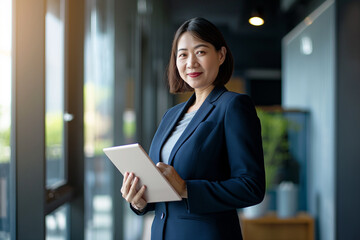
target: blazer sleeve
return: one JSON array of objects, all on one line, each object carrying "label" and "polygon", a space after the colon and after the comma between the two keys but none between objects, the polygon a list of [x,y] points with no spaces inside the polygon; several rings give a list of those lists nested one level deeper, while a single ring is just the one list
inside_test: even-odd
[{"label": "blazer sleeve", "polygon": [[155,209],[155,203],[148,203],[144,209],[142,210],[144,211],[140,211],[134,208],[131,204],[132,203],[129,203],[130,209],[137,215],[145,215],[147,212],[152,211]]},{"label": "blazer sleeve", "polygon": [[245,95],[237,95],[229,101],[225,114],[224,121],[225,144],[219,142],[219,146],[226,146],[227,158],[229,162],[230,170],[230,178],[223,181],[191,180],[186,180],[188,195],[187,204],[189,213],[203,213],[218,212],[241,208],[257,204],[261,202],[264,196],[265,190],[265,177],[260,122],[257,116],[256,111],[251,99]]},{"label": "blazer sleeve", "polygon": [[[133,208],[131,204],[129,204],[131,210],[137,215],[144,215],[148,212],[156,210],[155,209],[155,203],[147,203],[146,207],[141,212],[134,208]],[[166,115],[169,111],[169,108],[164,114],[162,118],[162,120],[164,119]],[[151,148],[149,154],[150,156],[151,154]]]}]

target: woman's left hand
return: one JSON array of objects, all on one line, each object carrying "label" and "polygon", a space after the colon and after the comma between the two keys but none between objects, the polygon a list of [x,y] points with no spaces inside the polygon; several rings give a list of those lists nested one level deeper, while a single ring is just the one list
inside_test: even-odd
[{"label": "woman's left hand", "polygon": [[157,167],[167,179],[170,183],[175,189],[182,198],[187,198],[187,193],[186,182],[183,180],[172,166],[161,162],[160,162],[156,165]]}]

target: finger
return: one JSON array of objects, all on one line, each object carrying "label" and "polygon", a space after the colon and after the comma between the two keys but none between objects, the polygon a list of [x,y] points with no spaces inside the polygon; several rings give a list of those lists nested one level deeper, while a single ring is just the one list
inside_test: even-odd
[{"label": "finger", "polygon": [[147,202],[145,200],[143,197],[146,190],[146,186],[144,184],[134,197],[132,203],[132,204],[142,208],[143,207],[145,206]]},{"label": "finger", "polygon": [[129,175],[129,172],[125,172],[123,179],[123,185],[127,179]]},{"label": "finger", "polygon": [[124,186],[127,179],[129,175],[129,172],[125,172],[123,179],[121,190],[120,190],[122,194],[124,191]]},{"label": "finger", "polygon": [[169,165],[165,164],[161,162],[160,162],[156,164],[156,167],[163,173],[164,173]]},{"label": "finger", "polygon": [[168,176],[173,175],[174,173],[174,168],[170,165],[165,164],[161,164],[159,167],[159,168],[163,175]]},{"label": "finger", "polygon": [[132,184],[131,185],[131,186],[126,197],[126,199],[128,202],[132,202],[133,197],[135,196],[137,192],[136,188],[139,180],[138,177],[135,177],[135,178]]},{"label": "finger", "polygon": [[125,182],[123,194],[123,197],[125,197],[128,193],[131,187],[131,184],[133,180],[134,176],[134,174],[132,173],[130,173]]},{"label": "finger", "polygon": [[159,162],[155,165],[158,167],[165,168],[169,166],[171,166],[162,162]]},{"label": "finger", "polygon": [[144,184],[139,191],[137,195],[138,195],[139,198],[142,198],[145,192],[146,188],[146,187]]}]

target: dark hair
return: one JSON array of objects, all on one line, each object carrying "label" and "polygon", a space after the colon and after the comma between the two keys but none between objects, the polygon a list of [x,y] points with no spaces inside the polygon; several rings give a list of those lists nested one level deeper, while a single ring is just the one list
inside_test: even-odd
[{"label": "dark hair", "polygon": [[171,93],[177,93],[189,91],[194,90],[181,78],[177,69],[176,63],[177,49],[178,41],[182,34],[186,32],[190,32],[194,36],[200,39],[213,45],[216,51],[219,51],[223,45],[226,49],[226,55],[225,60],[220,66],[218,74],[213,84],[216,85],[225,85],[229,81],[231,76],[233,72],[233,58],[229,48],[226,43],[221,33],[214,24],[203,18],[198,17],[188,20],[182,24],[176,32],[173,41],[171,54],[167,72],[168,76],[168,81]]}]

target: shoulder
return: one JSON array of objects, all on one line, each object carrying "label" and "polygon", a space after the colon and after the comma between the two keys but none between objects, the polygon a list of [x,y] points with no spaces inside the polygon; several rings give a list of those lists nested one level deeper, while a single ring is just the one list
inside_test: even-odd
[{"label": "shoulder", "polygon": [[250,106],[254,106],[254,104],[252,100],[249,95],[238,93],[227,91],[223,93],[218,100],[219,105],[220,104],[224,104],[228,107],[234,105],[241,106],[245,105]]},{"label": "shoulder", "polygon": [[222,110],[225,114],[225,118],[231,119],[235,116],[239,117],[241,116],[252,117],[250,118],[257,116],[255,105],[249,95],[243,94],[227,91],[218,99],[219,103],[218,104]]}]

